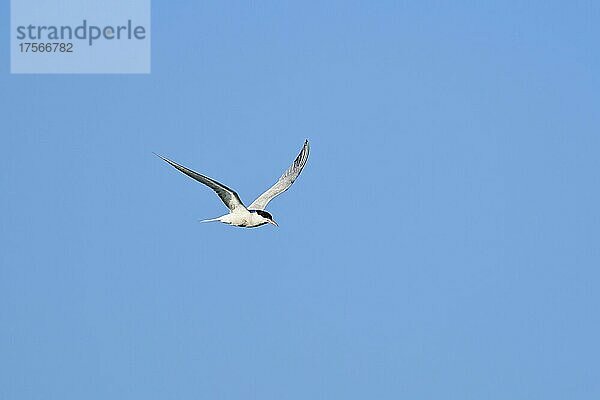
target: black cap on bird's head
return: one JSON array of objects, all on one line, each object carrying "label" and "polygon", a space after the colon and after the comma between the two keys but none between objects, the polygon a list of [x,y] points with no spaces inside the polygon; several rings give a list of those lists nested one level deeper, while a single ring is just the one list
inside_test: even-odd
[{"label": "black cap on bird's head", "polygon": [[274,221],[272,216],[269,212],[262,210],[251,210],[259,215],[268,220],[268,223],[278,226],[278,224]]}]

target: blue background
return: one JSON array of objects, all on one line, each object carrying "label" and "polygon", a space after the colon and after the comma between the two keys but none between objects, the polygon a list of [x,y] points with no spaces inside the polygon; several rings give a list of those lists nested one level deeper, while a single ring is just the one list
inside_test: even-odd
[{"label": "blue background", "polygon": [[[152,10],[152,75],[10,75],[8,58],[1,64],[0,209],[0,399],[367,399],[429,398],[452,399],[596,399],[600,397],[599,231],[599,7],[593,2],[419,2],[301,2],[295,3],[199,2],[155,3]],[[298,152],[305,138],[311,139],[312,151],[307,167],[291,189],[268,206],[281,228],[238,229],[219,224],[199,224],[196,220],[218,216],[226,210],[212,191],[185,177],[152,155],[153,150],[232,186],[247,203],[273,183]],[[8,30],[0,50],[8,55]]]}]

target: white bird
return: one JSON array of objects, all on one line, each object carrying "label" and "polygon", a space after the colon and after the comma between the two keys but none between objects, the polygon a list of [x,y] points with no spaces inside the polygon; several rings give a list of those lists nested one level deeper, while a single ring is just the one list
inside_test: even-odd
[{"label": "white bird", "polygon": [[233,190],[211,178],[198,173],[160,155],[155,153],[160,158],[178,170],[215,191],[220,198],[230,211],[228,214],[216,218],[200,221],[203,222],[210,222],[217,221],[234,226],[250,228],[264,225],[268,223],[278,226],[270,213],[264,210],[269,202],[274,198],[288,189],[292,185],[303,169],[308,159],[309,153],[309,143],[306,139],[300,152],[292,164],[283,174],[274,185],[262,194],[247,207],[243,203],[237,193]]}]

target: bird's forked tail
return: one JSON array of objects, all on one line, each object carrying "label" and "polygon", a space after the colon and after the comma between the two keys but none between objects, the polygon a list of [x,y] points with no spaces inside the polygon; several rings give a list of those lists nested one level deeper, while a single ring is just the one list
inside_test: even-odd
[{"label": "bird's forked tail", "polygon": [[203,223],[208,222],[216,222],[220,221],[220,217],[217,217],[217,218],[201,220],[199,222]]}]

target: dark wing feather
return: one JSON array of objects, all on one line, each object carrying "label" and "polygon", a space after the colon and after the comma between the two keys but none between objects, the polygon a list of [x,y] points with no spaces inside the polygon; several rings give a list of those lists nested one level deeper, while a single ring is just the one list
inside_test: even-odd
[{"label": "dark wing feather", "polygon": [[208,177],[198,173],[162,156],[155,153],[154,154],[184,174],[214,190],[227,207],[232,212],[240,207],[246,209],[236,192],[224,185]]}]

